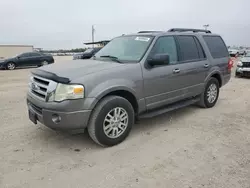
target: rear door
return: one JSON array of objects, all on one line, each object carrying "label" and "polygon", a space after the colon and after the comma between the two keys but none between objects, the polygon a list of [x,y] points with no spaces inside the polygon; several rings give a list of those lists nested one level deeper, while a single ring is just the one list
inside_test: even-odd
[{"label": "rear door", "polygon": [[39,53],[35,52],[33,52],[29,54],[30,57],[29,62],[29,66],[34,66],[41,65],[42,61],[42,57]]},{"label": "rear door", "polygon": [[179,61],[179,65],[178,67],[180,75],[179,80],[178,82],[182,84],[181,86],[181,90],[183,98],[185,98],[195,96],[201,94],[203,90],[205,78],[207,73],[210,66],[210,64],[199,41],[197,37],[192,35],[180,35],[178,36],[177,36],[179,56],[180,57]]}]

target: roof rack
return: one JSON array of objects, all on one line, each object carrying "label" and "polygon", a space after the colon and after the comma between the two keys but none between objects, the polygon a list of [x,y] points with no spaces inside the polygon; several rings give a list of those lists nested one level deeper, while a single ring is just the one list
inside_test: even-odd
[{"label": "roof rack", "polygon": [[137,33],[156,33],[161,32],[163,31],[140,31]]},{"label": "roof rack", "polygon": [[190,31],[195,33],[196,32],[200,32],[211,33],[211,31],[209,30],[201,29],[197,29],[183,28],[173,28],[167,31],[170,32],[190,32]]}]

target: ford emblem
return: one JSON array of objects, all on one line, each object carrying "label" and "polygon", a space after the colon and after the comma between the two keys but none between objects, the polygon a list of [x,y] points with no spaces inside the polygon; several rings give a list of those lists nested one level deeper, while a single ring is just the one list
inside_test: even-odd
[{"label": "ford emblem", "polygon": [[40,89],[38,85],[34,83],[33,82],[31,86],[33,90],[39,90]]}]

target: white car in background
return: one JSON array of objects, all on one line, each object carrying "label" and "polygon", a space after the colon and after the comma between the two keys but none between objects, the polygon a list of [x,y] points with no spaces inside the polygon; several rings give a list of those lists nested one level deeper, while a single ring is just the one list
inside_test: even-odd
[{"label": "white car in background", "polygon": [[235,56],[240,54],[239,50],[237,49],[228,49],[229,53],[231,57],[235,57]]}]

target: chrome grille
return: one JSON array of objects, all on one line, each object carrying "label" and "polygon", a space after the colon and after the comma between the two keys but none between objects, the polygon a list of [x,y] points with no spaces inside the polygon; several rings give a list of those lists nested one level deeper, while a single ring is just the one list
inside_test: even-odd
[{"label": "chrome grille", "polygon": [[243,62],[243,66],[241,67],[250,67],[250,62]]},{"label": "chrome grille", "polygon": [[39,99],[43,101],[48,101],[47,96],[56,89],[57,83],[51,80],[46,79],[35,75],[33,75],[32,77],[31,75],[31,80],[29,85],[30,91],[32,94],[34,96]]}]

